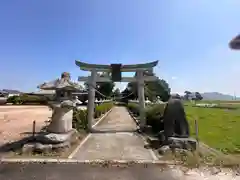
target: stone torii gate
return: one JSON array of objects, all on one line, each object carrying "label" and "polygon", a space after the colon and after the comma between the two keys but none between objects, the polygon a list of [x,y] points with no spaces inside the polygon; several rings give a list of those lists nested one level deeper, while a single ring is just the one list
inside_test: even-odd
[{"label": "stone torii gate", "polygon": [[[144,72],[147,71],[153,71],[153,67],[155,67],[158,63],[158,61],[154,61],[149,63],[141,64],[128,65],[116,64],[107,65],[95,64],[90,64],[75,60],[75,64],[80,67],[81,70],[86,71],[90,71],[92,75],[87,77],[81,76],[78,79],[78,81],[85,81],[89,83],[88,102],[87,109],[88,107],[88,128],[90,132],[93,132],[92,123],[93,116],[94,114],[94,110],[95,92],[96,82],[111,82],[109,81],[118,82],[137,82],[138,86],[138,96],[140,107],[140,128],[144,128],[146,124],[145,115],[145,105],[144,86],[144,82],[147,81],[155,81],[159,78],[155,76],[144,76]],[[136,72],[137,77],[122,77],[122,72]],[[111,76],[101,77],[96,73],[98,72],[106,72],[111,73]]]}]

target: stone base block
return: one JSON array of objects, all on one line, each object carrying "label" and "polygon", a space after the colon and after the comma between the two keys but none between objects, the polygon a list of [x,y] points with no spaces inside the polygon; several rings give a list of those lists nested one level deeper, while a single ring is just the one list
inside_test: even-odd
[{"label": "stone base block", "polygon": [[192,150],[192,151],[196,150],[197,146],[197,141],[195,139],[191,138],[184,138],[170,137],[169,139],[170,145],[168,145],[172,148],[177,148],[181,149]]},{"label": "stone base block", "polygon": [[39,142],[43,144],[57,144],[65,142],[70,140],[73,136],[77,134],[77,131],[74,129],[73,129],[67,133],[46,133],[48,132],[40,134],[35,137],[35,141]]},{"label": "stone base block", "polygon": [[163,155],[169,152],[180,152],[195,151],[197,147],[197,141],[195,139],[191,138],[183,138],[173,137],[169,137],[168,142],[168,143],[162,146],[158,149],[158,152],[162,155]]},{"label": "stone base block", "polygon": [[34,138],[34,140],[24,145],[22,149],[22,153],[30,153],[34,152],[45,153],[49,153],[53,151],[55,152],[62,151],[71,147],[71,145],[75,143],[78,139],[78,133],[74,128],[73,130],[67,133],[63,134],[58,134],[50,133],[40,134]]}]

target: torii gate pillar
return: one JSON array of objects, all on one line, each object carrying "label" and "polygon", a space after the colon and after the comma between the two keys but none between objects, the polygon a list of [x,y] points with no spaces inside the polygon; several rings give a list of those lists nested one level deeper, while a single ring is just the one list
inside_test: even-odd
[{"label": "torii gate pillar", "polygon": [[88,88],[88,99],[87,108],[88,112],[87,116],[88,122],[88,129],[91,133],[92,129],[92,120],[94,116],[95,100],[95,96],[96,80],[97,74],[96,70],[92,69],[94,70],[91,70],[91,74]]},{"label": "torii gate pillar", "polygon": [[138,96],[140,108],[140,128],[143,129],[146,124],[145,109],[145,100],[144,85],[144,80],[143,71],[139,70],[137,72],[137,80],[138,92]]}]

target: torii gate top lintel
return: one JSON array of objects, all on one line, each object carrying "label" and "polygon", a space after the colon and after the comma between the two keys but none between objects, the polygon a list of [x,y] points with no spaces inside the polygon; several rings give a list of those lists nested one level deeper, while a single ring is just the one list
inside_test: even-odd
[{"label": "torii gate top lintel", "polygon": [[81,61],[76,60],[75,63],[76,65],[80,67],[80,69],[86,71],[90,71],[94,69],[94,70],[103,72],[107,72],[111,71],[113,65],[117,65],[121,66],[121,71],[124,72],[133,72],[137,70],[149,70],[158,65],[158,60],[156,61],[151,62],[142,64],[125,65],[119,64],[113,64],[109,65],[93,64],[85,63]]}]

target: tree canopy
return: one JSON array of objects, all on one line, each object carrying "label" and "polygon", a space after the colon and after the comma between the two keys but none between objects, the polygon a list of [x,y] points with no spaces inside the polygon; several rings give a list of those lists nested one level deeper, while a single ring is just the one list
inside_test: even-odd
[{"label": "tree canopy", "polygon": [[[170,93],[171,89],[170,89],[168,84],[165,80],[161,79],[156,80],[158,81],[145,82],[144,90],[145,94],[145,98],[146,97],[151,101],[152,101],[156,100],[158,96],[160,97],[162,101],[166,101],[169,99],[170,95]],[[138,93],[137,84],[136,82],[130,82],[132,83],[128,83],[127,87],[122,93],[126,94],[125,95],[130,92],[133,92],[133,95],[128,97],[130,99],[135,99],[138,97]],[[156,75],[152,72],[147,72],[143,75],[151,76],[155,76]]]}]

